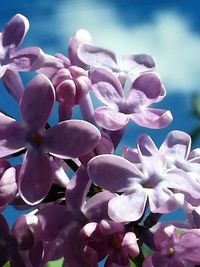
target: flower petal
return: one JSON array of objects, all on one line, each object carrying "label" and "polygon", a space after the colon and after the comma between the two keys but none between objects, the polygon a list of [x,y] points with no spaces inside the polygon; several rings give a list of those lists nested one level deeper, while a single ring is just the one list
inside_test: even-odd
[{"label": "flower petal", "polygon": [[114,155],[99,155],[90,160],[88,164],[88,173],[93,182],[105,189],[110,191],[113,192],[122,192],[129,189],[132,185],[134,183],[138,181],[140,181],[141,173],[134,164],[131,163],[127,160],[121,157]]},{"label": "flower petal", "polygon": [[32,148],[27,151],[27,152],[24,158],[20,172],[19,177],[19,191],[21,196],[25,202],[31,205],[39,203],[47,194],[49,191],[52,184],[53,178],[52,170],[50,160],[48,156],[44,153],[33,148]]},{"label": "flower petal", "polygon": [[12,168],[7,169],[4,173],[0,180],[0,206],[2,206],[8,203],[13,199],[17,192],[16,175],[16,173],[15,168],[11,167]]},{"label": "flower petal", "polygon": [[15,71],[31,71],[36,70],[40,68],[44,65],[45,59],[44,53],[43,52],[40,48],[36,47],[29,47],[31,48],[27,48],[21,49],[12,54],[12,56],[10,59],[10,61],[9,68]]},{"label": "flower petal", "polygon": [[147,108],[143,110],[142,110],[137,113],[136,113],[129,115],[130,119],[134,121],[137,124],[144,127],[154,129],[158,129],[167,127],[171,122],[173,118],[172,119],[172,115],[170,111],[163,110],[161,109]]},{"label": "flower petal", "polygon": [[128,123],[129,119],[128,115],[119,112],[115,110],[113,110],[108,107],[103,106],[96,109],[94,114],[94,118],[97,124],[102,127],[108,130],[115,131],[123,128]]},{"label": "flower petal", "polygon": [[83,209],[83,211],[87,219],[88,217],[89,221],[95,222],[99,222],[103,219],[110,219],[108,213],[108,204],[109,200],[116,196],[112,193],[108,191],[104,191],[99,193],[98,193],[94,196],[88,199]]},{"label": "flower petal", "polygon": [[7,116],[2,113],[0,113],[0,158],[3,157],[7,156],[20,151],[21,150],[23,150],[27,143],[27,142],[24,135],[24,129],[13,119]]},{"label": "flower petal", "polygon": [[45,125],[52,109],[54,102],[55,98],[53,85],[51,83],[49,79],[45,76],[41,74],[39,75],[38,75],[33,79],[31,81],[28,85],[21,99],[20,107],[21,109],[22,116],[24,120],[29,127],[30,129],[37,130],[42,129]]},{"label": "flower petal", "polygon": [[80,29],[76,32],[75,32],[71,39],[70,38],[68,49],[68,53],[70,60],[72,64],[83,68],[87,66],[87,62],[86,64],[82,62],[81,58],[79,58],[78,53],[78,49],[81,45],[85,43],[89,43],[91,40],[91,36],[89,32],[84,29]]},{"label": "flower petal", "polygon": [[[163,155],[161,155],[159,151],[153,141],[148,135],[144,134],[143,134],[139,136],[137,142],[137,146],[139,154],[140,159],[142,163],[144,171],[147,172],[148,175],[151,175],[155,173],[162,173],[165,166],[165,161]],[[155,164],[156,161],[156,166]]]},{"label": "flower petal", "polygon": [[17,14],[8,21],[10,22],[7,23],[5,28],[2,34],[2,43],[4,47],[12,45],[14,45],[16,49],[19,45],[20,45],[24,38],[29,28],[29,23],[28,19],[24,16],[20,14]]},{"label": "flower petal", "polygon": [[20,76],[18,73],[18,72],[8,69],[7,69],[3,77],[3,82],[9,94],[19,103],[22,95],[24,91],[24,87]]},{"label": "flower petal", "polygon": [[85,167],[81,165],[78,169],[78,170],[72,178],[67,186],[66,191],[66,199],[67,205],[76,211],[77,210],[81,210],[82,207],[85,201],[87,193],[91,184],[91,181],[88,176],[87,171]]},{"label": "flower petal", "polygon": [[46,241],[54,240],[63,229],[64,228],[68,226],[73,222],[74,218],[72,212],[68,210],[66,206],[55,204],[50,204],[46,206],[45,206],[38,211],[37,215],[39,222],[41,226],[41,231],[39,235],[41,240]]},{"label": "flower petal", "polygon": [[69,157],[75,158],[79,157],[89,152],[99,143],[100,139],[100,133],[96,127],[89,123],[85,121],[75,120],[71,120],[69,121],[64,121],[54,126],[47,131],[45,137],[44,144],[46,151],[57,157],[62,158],[71,158]]},{"label": "flower petal", "polygon": [[171,161],[180,160],[186,160],[189,154],[191,146],[191,140],[190,136],[186,133],[182,131],[180,131],[174,130],[169,133],[160,148],[160,152]]},{"label": "flower petal", "polygon": [[125,54],[127,55],[123,55],[122,60],[122,69],[127,71],[129,72],[136,71],[140,72],[154,69],[155,67],[155,62],[153,58],[149,55],[145,54]]},{"label": "flower petal", "polygon": [[124,93],[121,85],[119,80],[109,71],[105,69],[101,68],[95,68],[90,71],[89,75],[92,83],[93,84],[92,89],[98,99],[107,105],[111,105],[119,102],[122,101]]},{"label": "flower petal", "polygon": [[160,78],[156,73],[152,72],[148,72],[142,74],[134,80],[131,86],[131,89],[129,90],[138,90],[143,92],[148,99],[154,99],[158,98],[163,91],[162,86],[162,84]]},{"label": "flower petal", "polygon": [[84,63],[93,67],[106,67],[114,70],[118,68],[117,63],[117,59],[115,54],[111,51],[110,50],[95,46],[91,44],[83,44],[79,47],[78,52],[78,58]]},{"label": "flower petal", "polygon": [[133,189],[131,192],[127,192],[119,196],[117,196],[113,198],[109,201],[108,207],[108,211],[110,218],[116,222],[124,222],[135,221],[139,219],[140,219],[144,212],[146,204],[147,196],[146,192],[142,188],[141,186],[137,186],[134,191]]}]

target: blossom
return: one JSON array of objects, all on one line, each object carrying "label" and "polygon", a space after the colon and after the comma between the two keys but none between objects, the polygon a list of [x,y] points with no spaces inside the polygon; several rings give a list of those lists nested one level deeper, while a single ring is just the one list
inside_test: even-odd
[{"label": "blossom", "polygon": [[[25,201],[32,204],[37,203],[46,196],[52,183],[53,176],[50,159],[47,153],[50,153],[59,158],[75,158],[84,155],[94,148],[98,143],[100,139],[100,133],[94,126],[86,122],[77,120],[65,121],[56,125],[46,131],[44,128],[53,106],[55,98],[53,86],[49,80],[44,75],[38,75],[28,85],[21,99],[20,106],[22,117],[24,122],[22,124],[18,124],[15,120],[1,113],[0,114],[0,156],[4,157],[20,151],[27,147],[27,150],[20,170],[18,184],[20,194]],[[87,137],[87,142],[84,141]],[[79,145],[77,147],[77,141]]]},{"label": "blossom", "polygon": [[129,256],[135,258],[139,253],[139,248],[137,242],[137,238],[133,232],[125,232],[124,226],[120,223],[113,222],[108,220],[102,220],[98,223],[92,222],[85,225],[81,230],[80,239],[83,239],[83,246],[88,246],[94,250],[97,254],[99,261],[106,257],[105,266],[110,267],[114,265],[121,267],[130,267],[129,260]]},{"label": "blossom", "polygon": [[200,262],[199,250],[200,242],[200,233],[199,229],[179,229],[172,225],[157,230],[154,236],[154,240],[156,251],[152,254],[146,258],[142,266],[145,267],[161,267],[159,266],[168,267],[176,266],[179,267],[185,267],[198,265]]},{"label": "blossom", "polygon": [[43,51],[37,47],[31,47],[27,48],[19,49],[18,48],[22,43],[27,32],[29,28],[29,23],[28,19],[24,16],[20,14],[17,14],[11,18],[6,25],[5,29],[3,31],[0,35],[0,78],[3,78],[4,83],[8,89],[18,102],[23,90],[23,86],[20,78],[17,72],[20,71],[26,72],[35,70],[40,68],[44,63],[45,59]]},{"label": "blossom", "polygon": [[129,119],[141,126],[154,129],[166,127],[172,120],[172,116],[170,112],[165,110],[152,108],[148,107],[152,104],[161,101],[164,97],[166,93],[158,75],[152,72],[144,73],[134,79],[129,87],[129,92],[127,98],[124,89],[119,81],[110,71],[100,68],[95,68],[90,71],[90,77],[92,84],[92,90],[96,96],[105,106],[96,108],[94,115],[95,121],[102,127],[109,130],[114,131],[121,129],[128,124]]},{"label": "blossom", "polygon": [[121,77],[127,77],[130,75],[148,71],[154,70],[155,66],[155,61],[150,55],[146,54],[124,54],[121,58],[117,57],[115,53],[111,50],[96,46],[91,43],[92,39],[90,33],[85,30],[80,29],[73,35],[69,43],[69,53],[77,64],[85,64],[93,68],[104,67],[111,70]]},{"label": "blossom", "polygon": [[137,147],[140,165],[131,162],[119,156],[111,155],[99,155],[90,160],[88,164],[88,173],[93,182],[105,189],[114,192],[118,192],[123,194],[118,195],[110,200],[108,206],[108,211],[109,215],[113,220],[118,222],[135,221],[139,219],[143,214],[148,200],[151,212],[164,213],[172,212],[184,202],[184,194],[188,193],[194,197],[199,195],[199,189],[192,179],[190,179],[184,171],[175,167],[173,168],[168,168],[166,158],[157,148],[150,137],[146,135],[142,135],[138,138]]}]

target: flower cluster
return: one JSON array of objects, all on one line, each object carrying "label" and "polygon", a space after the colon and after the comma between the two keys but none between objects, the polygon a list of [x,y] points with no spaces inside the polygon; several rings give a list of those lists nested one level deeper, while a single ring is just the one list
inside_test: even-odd
[{"label": "flower cluster", "polygon": [[[99,262],[103,260],[104,267],[129,267],[133,264],[138,267],[194,267],[200,265],[200,149],[191,150],[191,138],[187,133],[176,130],[170,132],[158,149],[149,135],[139,135],[135,147],[131,148],[124,145],[120,155],[116,155],[116,149],[129,123],[134,123],[145,128],[158,129],[168,126],[173,119],[170,111],[156,108],[156,103],[161,101],[167,94],[159,76],[155,71],[155,63],[153,58],[146,54],[127,54],[119,58],[110,50],[93,45],[90,34],[85,30],[78,30],[69,41],[67,57],[61,54],[49,55],[37,47],[19,49],[29,27],[29,22],[23,15],[18,14],[9,20],[0,36],[0,76],[9,94],[18,104],[22,120],[18,122],[1,109],[0,116],[0,267],[9,261],[13,267],[44,267],[49,261],[63,258],[63,267],[98,267]],[[18,217],[10,230],[2,211],[9,205],[13,205],[16,209],[24,210],[24,214]],[[185,221],[162,222],[161,215],[176,211],[179,207],[185,213]],[[20,71],[36,71],[35,77],[24,87]],[[58,115],[58,120],[53,126],[48,121],[53,109]],[[80,107],[82,119],[75,119],[74,106]],[[11,159],[19,155],[22,163],[16,164]]]}]

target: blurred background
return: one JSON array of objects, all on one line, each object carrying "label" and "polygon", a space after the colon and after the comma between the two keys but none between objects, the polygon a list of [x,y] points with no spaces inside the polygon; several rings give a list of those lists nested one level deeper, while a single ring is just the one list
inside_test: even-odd
[{"label": "blurred background", "polygon": [[[193,144],[194,148],[200,145],[200,138],[198,138],[200,125],[200,108],[198,96],[200,92],[200,0],[126,0],[36,0],[32,1],[24,0],[2,0],[0,8],[0,31],[3,29],[7,21],[16,13],[20,13],[26,16],[30,22],[30,28],[22,47],[31,46],[40,46],[46,53],[53,54],[60,52],[66,55],[67,51],[67,44],[69,39],[75,31],[81,28],[87,29],[92,35],[94,44],[113,50],[119,55],[127,53],[149,53],[155,58],[157,65],[156,69],[160,76],[167,91],[167,95],[164,101],[155,106],[165,109],[169,109],[172,113],[174,118],[170,126],[165,129],[157,130],[149,130],[130,124],[123,140],[126,145],[134,146],[138,135],[142,133],[149,133],[157,145],[161,144],[168,132],[175,129],[186,131],[196,137]],[[0,95],[0,106],[11,115],[17,118],[19,115],[16,103],[9,98],[6,92],[2,89]],[[17,214],[12,210],[8,209],[5,213],[11,224]],[[29,80],[25,77],[25,83]]]}]

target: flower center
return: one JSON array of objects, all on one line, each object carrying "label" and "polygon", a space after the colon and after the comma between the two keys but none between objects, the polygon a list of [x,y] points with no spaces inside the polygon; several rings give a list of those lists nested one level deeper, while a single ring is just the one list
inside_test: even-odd
[{"label": "flower center", "polygon": [[37,145],[38,146],[42,144],[43,140],[43,136],[42,135],[38,133],[35,133],[31,135],[31,140],[33,145]]},{"label": "flower center", "polygon": [[172,247],[170,247],[167,252],[167,256],[169,257],[173,256],[173,255],[175,251],[176,250]]},{"label": "flower center", "polygon": [[110,246],[114,249],[116,250],[120,250],[121,248],[121,238],[118,236],[112,236],[109,241]]}]

